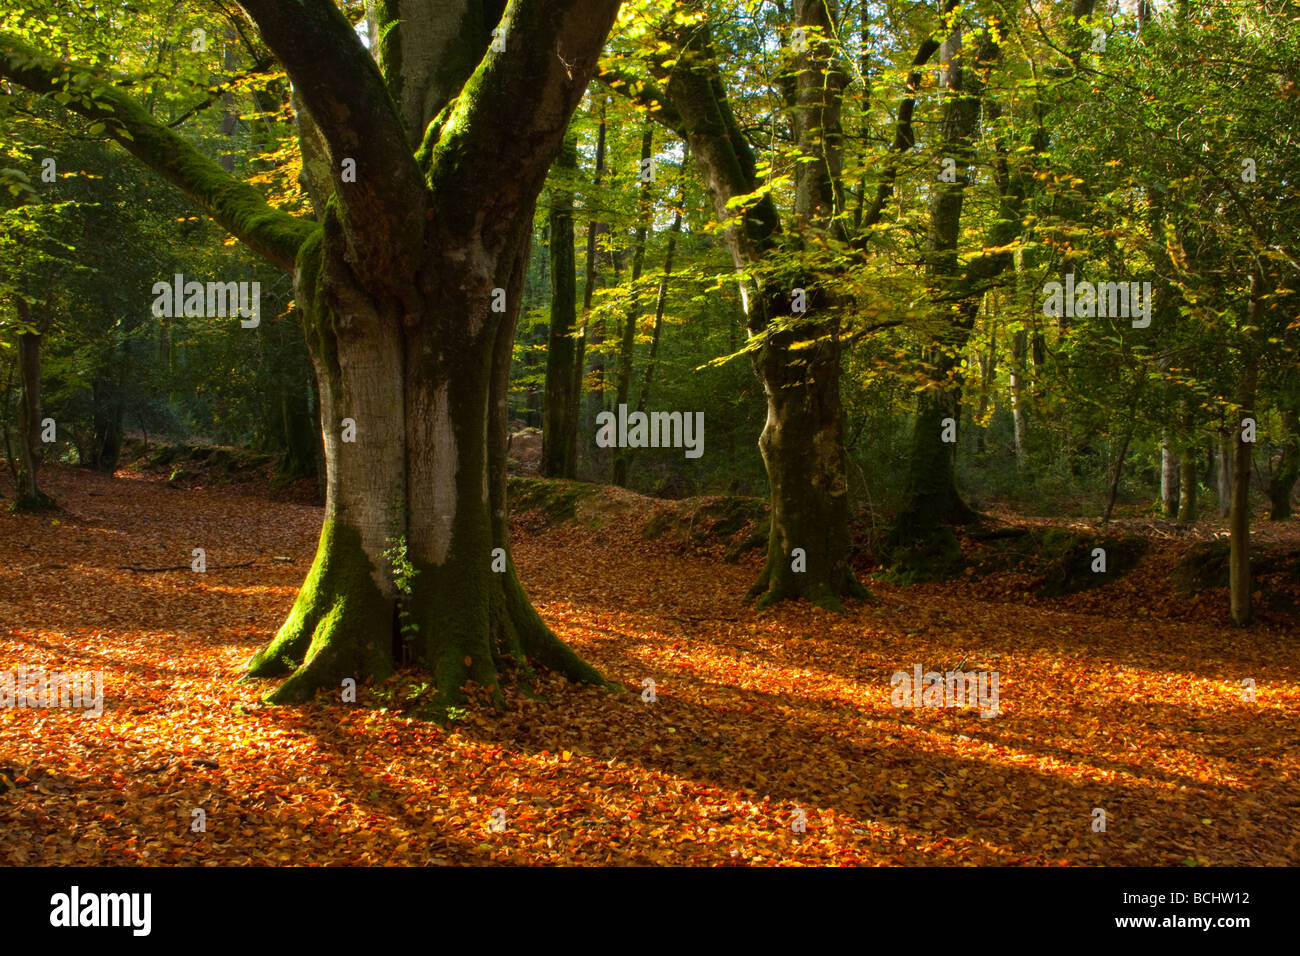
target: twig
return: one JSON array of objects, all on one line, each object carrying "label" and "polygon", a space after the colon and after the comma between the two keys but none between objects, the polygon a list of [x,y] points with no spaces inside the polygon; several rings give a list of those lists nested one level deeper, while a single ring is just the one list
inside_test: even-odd
[{"label": "twig", "polygon": [[[117,566],[121,570],[126,570],[139,573],[151,573],[181,570],[191,570],[192,565],[180,565],[174,566],[155,568],[146,568],[131,566]],[[218,567],[215,566],[207,568],[207,571],[214,571],[248,567],[254,565],[255,559],[242,563],[222,566]]]}]

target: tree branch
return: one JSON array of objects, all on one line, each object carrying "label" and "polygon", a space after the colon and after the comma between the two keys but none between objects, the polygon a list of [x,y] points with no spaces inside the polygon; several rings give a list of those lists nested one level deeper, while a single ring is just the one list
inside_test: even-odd
[{"label": "tree branch", "polygon": [[44,96],[63,92],[71,96],[66,108],[106,127],[104,133],[186,195],[192,202],[260,256],[291,273],[298,249],[314,228],[312,224],[269,206],[256,188],[230,176],[217,163],[201,154],[189,142],[150,116],[136,101],[117,87],[102,70],[46,56],[9,35],[0,32],[0,76]]},{"label": "tree branch", "polygon": [[[905,85],[906,93],[899,107],[894,139],[891,149],[893,155],[877,188],[876,197],[861,224],[869,229],[879,222],[886,204],[893,195],[900,157],[915,145],[915,136],[913,121],[916,99],[922,79],[922,69],[939,49],[942,43],[930,36],[922,42],[913,60]],[[939,16],[946,16],[957,6],[958,0],[945,0]],[[865,235],[859,237],[858,244],[859,248],[865,247]]]},{"label": "tree branch", "polygon": [[[325,142],[350,263],[373,275],[409,275],[423,240],[425,204],[413,199],[424,194],[423,180],[406,139],[398,112],[377,66],[350,23],[331,0],[240,0],[240,5],[255,22],[265,43],[279,60]],[[343,182],[343,159],[355,160],[355,181]]]},{"label": "tree branch", "polygon": [[686,139],[685,121],[680,113],[667,99],[663,92],[651,81],[643,79],[620,67],[599,65],[594,78],[619,95],[632,100],[647,109],[651,118],[681,138]]},{"label": "tree branch", "polygon": [[573,113],[594,73],[600,52],[622,0],[513,0],[506,12],[508,27],[504,51],[489,50],[452,105],[435,120],[419,153],[435,198],[435,227],[464,234],[476,231],[487,245],[510,243],[514,213],[521,205],[535,201]]}]

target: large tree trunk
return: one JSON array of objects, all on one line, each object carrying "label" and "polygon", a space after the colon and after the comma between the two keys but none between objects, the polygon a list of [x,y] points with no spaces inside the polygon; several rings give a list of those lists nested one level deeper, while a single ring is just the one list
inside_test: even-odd
[{"label": "large tree trunk", "polygon": [[[795,275],[786,289],[774,282],[750,313],[750,334],[766,337],[753,360],[767,398],[767,417],[758,443],[770,484],[771,517],[767,561],[749,596],[759,598],[759,607],[799,596],[826,608],[841,610],[841,598],[870,596],[852,572],[847,468],[840,387],[842,345],[840,341],[838,307],[829,280]],[[794,245],[804,245],[805,237],[828,234],[844,240],[843,209],[841,106],[847,77],[829,40],[834,31],[834,5],[821,0],[795,0],[794,21],[809,33],[807,48],[798,59],[794,88],[794,131],[798,149],[813,162],[796,164]],[[803,289],[806,309],[783,331],[772,327],[770,320],[791,315],[795,288]]]},{"label": "large tree trunk", "polygon": [[[301,701],[320,688],[336,690],[345,678],[383,678],[407,658],[431,674],[440,708],[462,701],[466,684],[478,684],[500,704],[503,680],[528,678],[532,660],[582,682],[605,683],[548,629],[528,602],[509,556],[505,475],[509,367],[536,198],[619,5],[617,0],[515,1],[505,50],[467,59],[460,91],[445,71],[422,73],[417,64],[442,61],[450,71],[466,49],[487,49],[495,18],[473,3],[462,13],[381,10],[379,73],[332,4],[314,3],[312,16],[288,15],[270,0],[243,0],[305,100],[300,118],[304,175],[322,221],[298,246],[292,269],[296,296],[319,384],[327,479],[325,519],[314,563],[286,621],[270,644],[250,661],[251,676],[289,676],[269,697],[274,702]],[[350,62],[357,72],[346,78],[312,72],[322,51]],[[337,156],[359,154],[355,182],[339,179]],[[415,576],[399,591],[393,564],[408,563]],[[398,101],[389,100],[378,80],[382,72]]]},{"label": "large tree trunk", "polygon": [[[687,140],[719,221],[727,221],[726,240],[736,270],[750,338],[761,340],[754,350],[754,366],[767,395],[767,418],[759,444],[769,475],[771,506],[768,560],[749,596],[760,597],[760,605],[802,596],[837,609],[842,597],[867,595],[850,570],[846,458],[843,446],[838,319],[828,291],[833,281],[792,270],[777,276],[770,260],[798,253],[803,236],[833,232],[842,240],[843,193],[840,172],[840,103],[846,79],[828,39],[834,34],[830,14],[823,0],[798,0],[794,6],[795,23],[807,29],[809,45],[799,58],[795,86],[795,137],[808,162],[799,164],[794,235],[785,235],[771,194],[758,195],[757,161],[726,99],[721,69],[706,26],[695,26],[674,35],[680,65],[656,64],[670,110],[656,114]],[[790,319],[794,289],[803,289],[808,311]],[[744,198],[738,219],[734,203]]]},{"label": "large tree trunk", "polygon": [[[852,542],[848,527],[848,488],[843,436],[843,412],[840,396],[840,344],[833,332],[809,347],[804,336],[791,331],[771,335],[756,361],[766,394],[768,414],[759,444],[770,482],[772,511],[767,563],[748,597],[761,597],[759,607],[789,598],[802,597],[821,606],[841,610],[840,597],[868,597],[849,564]],[[810,314],[820,305],[818,290],[808,289]],[[800,361],[796,362],[792,347],[797,348]]]},{"label": "large tree trunk", "polygon": [[[333,220],[326,222],[324,240],[310,239],[300,254],[295,288],[320,385],[327,478],[326,514],[316,558],[289,617],[272,642],[249,662],[252,676],[292,675],[271,695],[274,702],[301,701],[320,688],[338,688],[343,678],[384,677],[407,657],[432,673],[440,705],[456,703],[467,680],[482,685],[499,701],[502,676],[529,676],[529,657],[579,680],[601,683],[601,677],[556,639],[529,605],[509,558],[505,500],[506,385],[523,269],[524,230],[499,257],[468,271],[460,244],[432,245],[426,264],[410,281],[425,297],[421,322],[404,321],[394,302],[362,283],[332,244]],[[389,553],[403,543],[416,574],[408,595],[396,591]],[[492,312],[492,288],[507,289],[507,314]],[[399,607],[416,628],[401,627]]]}]

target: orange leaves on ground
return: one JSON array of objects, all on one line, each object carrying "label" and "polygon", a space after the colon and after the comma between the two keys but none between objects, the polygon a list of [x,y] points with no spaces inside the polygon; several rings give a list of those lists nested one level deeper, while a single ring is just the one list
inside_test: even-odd
[{"label": "orange leaves on ground", "polygon": [[[544,679],[535,698],[509,690],[504,713],[472,706],[445,730],[380,701],[376,690],[400,690],[410,674],[381,689],[362,686],[358,706],[323,699],[305,708],[261,708],[262,682],[237,683],[242,662],[276,631],[315,550],[319,509],[55,468],[46,475],[64,513],[0,519],[0,668],[104,671],[104,714],[96,719],[74,711],[0,708],[0,862],[12,864],[681,864],[742,865],[1294,863],[1300,854],[1296,715],[1300,707],[1300,662],[1294,640],[1267,627],[1235,633],[1208,619],[1163,620],[1155,611],[1167,600],[1141,570],[1104,589],[1053,603],[972,581],[900,589],[873,583],[881,603],[855,604],[842,616],[799,604],[758,613],[740,601],[758,566],[672,552],[639,536],[638,509],[613,509],[600,529],[567,525],[516,538],[516,563],[543,617],[581,654],[627,690],[619,695]],[[923,671],[998,672],[999,715],[987,720],[969,707],[894,707],[891,675]],[[138,574],[119,568],[187,564],[192,547],[205,548],[212,570]],[[1106,811],[1106,833],[1093,832],[1094,809]],[[1254,702],[1242,699],[1245,678],[1258,685]],[[654,680],[654,703],[642,698],[645,679]]]}]

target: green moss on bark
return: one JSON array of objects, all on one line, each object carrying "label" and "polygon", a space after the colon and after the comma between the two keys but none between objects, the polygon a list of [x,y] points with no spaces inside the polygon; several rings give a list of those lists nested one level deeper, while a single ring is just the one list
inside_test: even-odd
[{"label": "green moss on bark", "polygon": [[392,673],[392,601],[384,596],[374,581],[372,564],[363,551],[359,534],[340,522],[327,520],[323,527],[315,561],[287,619],[269,645],[249,660],[248,673],[254,677],[274,677],[292,673],[289,679],[267,697],[273,704],[307,700],[317,688],[339,686],[344,677],[381,679]]}]

